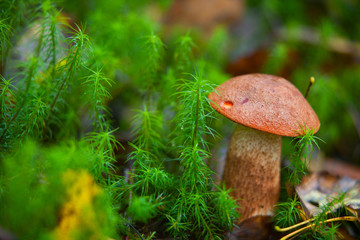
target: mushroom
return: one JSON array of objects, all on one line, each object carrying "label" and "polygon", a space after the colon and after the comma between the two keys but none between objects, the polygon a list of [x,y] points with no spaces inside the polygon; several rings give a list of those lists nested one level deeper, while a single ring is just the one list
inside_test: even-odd
[{"label": "mushroom", "polygon": [[302,134],[304,126],[317,132],[320,126],[317,115],[297,88],[284,78],[265,74],[248,74],[232,78],[219,86],[209,96],[212,107],[217,111],[234,122],[238,123],[230,141],[227,154],[223,179],[227,188],[234,189],[231,193],[240,206],[239,212],[244,219],[261,215],[272,215],[273,206],[278,202],[280,187],[280,167],[281,145],[281,136],[298,136]]}]

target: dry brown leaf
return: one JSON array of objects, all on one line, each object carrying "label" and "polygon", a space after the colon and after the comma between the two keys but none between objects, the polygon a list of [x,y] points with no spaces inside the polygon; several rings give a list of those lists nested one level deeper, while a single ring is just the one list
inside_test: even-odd
[{"label": "dry brown leaf", "polygon": [[303,206],[303,208],[308,217],[317,215],[321,212],[323,207],[331,202],[335,199],[339,197],[340,194],[345,194],[343,201],[338,203],[334,203],[334,204],[331,210],[334,211],[341,207],[346,206],[354,210],[360,210],[360,180],[356,180],[348,177],[338,177],[330,174],[326,172],[320,172],[318,173],[313,173],[303,179],[302,184],[296,187],[296,192]]}]

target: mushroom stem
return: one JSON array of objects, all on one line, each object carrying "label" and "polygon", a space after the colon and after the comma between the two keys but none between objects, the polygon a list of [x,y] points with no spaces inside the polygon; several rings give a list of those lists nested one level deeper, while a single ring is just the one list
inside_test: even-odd
[{"label": "mushroom stem", "polygon": [[231,195],[237,200],[240,207],[239,212],[244,219],[259,215],[272,215],[273,206],[277,203],[279,197],[280,185],[280,166],[281,144],[281,136],[276,135],[250,128],[241,125],[237,125],[230,142],[227,155],[223,179],[227,187],[232,189]]}]

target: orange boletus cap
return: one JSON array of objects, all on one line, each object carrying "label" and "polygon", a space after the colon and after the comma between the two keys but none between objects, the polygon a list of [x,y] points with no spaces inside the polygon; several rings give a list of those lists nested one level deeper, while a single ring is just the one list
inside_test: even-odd
[{"label": "orange boletus cap", "polygon": [[304,126],[317,132],[320,126],[319,120],[315,112],[297,88],[286,79],[276,76],[264,74],[248,74],[235,77],[225,82],[216,88],[209,96],[212,107],[221,114],[235,122],[258,130],[282,136],[297,136],[303,133]]}]

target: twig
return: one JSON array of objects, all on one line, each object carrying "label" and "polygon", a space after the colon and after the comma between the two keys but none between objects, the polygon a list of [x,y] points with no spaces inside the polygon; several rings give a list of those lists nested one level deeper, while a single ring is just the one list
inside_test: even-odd
[{"label": "twig", "polygon": [[306,98],[304,99],[306,99],[308,95],[312,85],[314,84],[315,80],[315,79],[313,76],[311,77],[310,78],[309,84],[304,97]]},{"label": "twig", "polygon": [[[352,216],[342,216],[344,217],[339,217],[328,219],[324,221],[320,221],[319,224],[327,223],[337,221],[358,221],[360,220],[356,217]],[[295,228],[310,222],[314,221],[316,219],[309,219],[309,220],[302,222],[286,228],[281,228],[277,226],[275,226],[275,230],[280,232],[284,232]],[[288,239],[293,236],[310,228],[313,228],[315,225],[315,223],[313,223],[305,227],[299,229],[281,238],[280,240],[284,240]]]}]

